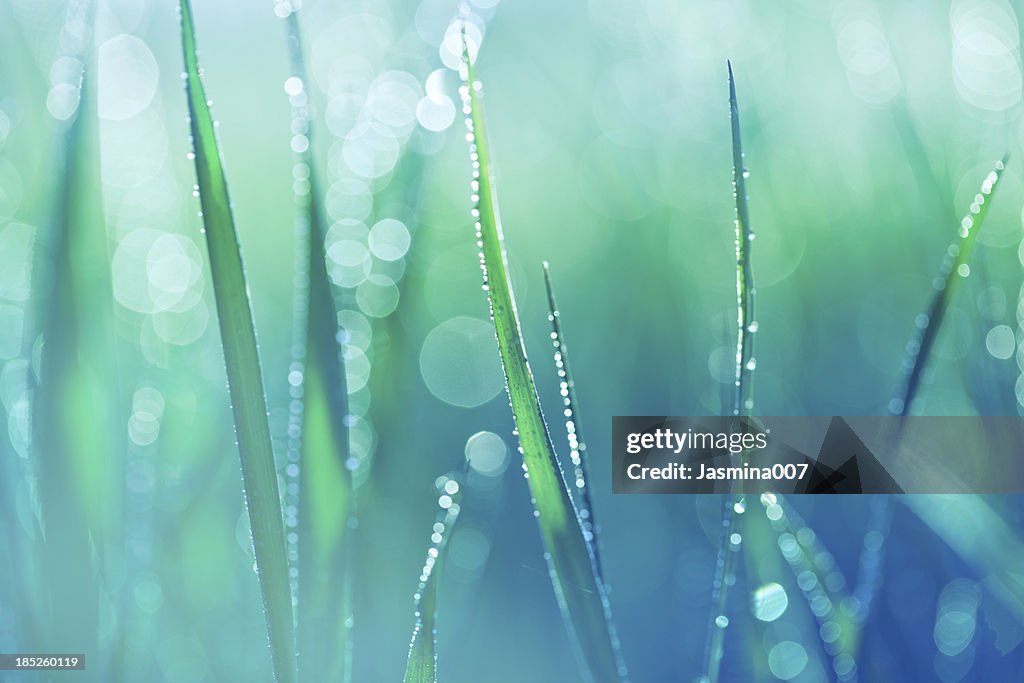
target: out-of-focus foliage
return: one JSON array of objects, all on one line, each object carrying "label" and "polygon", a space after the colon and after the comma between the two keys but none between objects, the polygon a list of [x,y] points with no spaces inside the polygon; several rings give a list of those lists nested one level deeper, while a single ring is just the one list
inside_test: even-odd
[{"label": "out-of-focus foliage", "polygon": [[[921,414],[1015,414],[1020,408],[1022,173],[1021,5],[1000,0],[794,3],[589,0],[585,3],[470,1],[466,34],[487,83],[488,126],[506,226],[516,226],[507,256],[527,346],[539,367],[551,347],[540,262],[556,263],[560,311],[587,420],[591,495],[601,516],[603,569],[631,676],[635,681],[683,680],[700,675],[722,509],[718,498],[611,496],[608,419],[615,414],[714,414],[735,378],[735,259],[726,59],[733,61],[742,89],[744,151],[755,163],[747,183],[756,228],[758,414],[883,414],[897,386],[906,344],[960,218],[997,158],[1012,155],[971,257],[972,273],[948,308],[912,410]],[[301,12],[316,138],[292,130],[288,58],[280,19],[291,2],[196,2],[205,80],[215,106],[260,344],[272,436],[288,509],[295,191],[309,181],[293,161],[310,143],[325,201],[325,250],[345,351],[352,477],[367,490],[355,556],[354,680],[400,680],[409,646],[411,579],[423,565],[423,527],[437,506],[428,482],[469,460],[460,520],[447,545],[437,646],[439,674],[446,681],[576,680],[576,669],[554,597],[518,456],[476,255],[458,88],[459,3],[452,0],[304,1]],[[81,680],[268,680],[271,668],[240,480],[208,262],[196,210],[174,2],[100,1],[83,66],[96,97],[84,99],[87,177],[101,206],[73,203],[73,224],[91,232],[73,295],[89,305],[59,329],[113,351],[117,362],[94,372],[104,395],[70,402],[65,420],[94,428],[114,452],[88,452],[72,482],[106,512],[90,517],[92,566],[66,569],[102,589],[96,599],[98,658]],[[55,207],[54,126],[74,111],[70,41],[83,29],[57,0],[0,0],[0,651],[32,650],[46,578],[32,568],[41,546],[32,435],[57,424],[33,425],[31,378],[44,354],[32,264]],[[1023,659],[1018,560],[1024,505],[1008,498],[921,499],[895,508],[878,589],[859,649],[860,680],[1015,680]],[[867,499],[787,499],[785,511],[747,499],[745,515],[761,515],[742,542],[767,558],[753,570],[742,562],[731,595],[721,681],[826,680],[848,635],[817,620],[818,594],[848,594],[866,544]],[[558,377],[538,369],[540,400],[559,405]],[[89,311],[113,311],[109,333]],[[800,563],[816,560],[814,585]]]}]

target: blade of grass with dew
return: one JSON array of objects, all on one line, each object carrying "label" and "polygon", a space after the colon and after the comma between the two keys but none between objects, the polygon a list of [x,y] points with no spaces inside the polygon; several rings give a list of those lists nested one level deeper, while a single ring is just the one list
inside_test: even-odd
[{"label": "blade of grass with dew", "polygon": [[458,499],[459,486],[457,480],[442,476],[438,502],[440,509],[432,529],[431,541],[414,598],[416,619],[410,644],[410,649],[403,683],[437,683],[436,635],[437,595],[440,570],[447,543],[460,510]]},{"label": "blade of grass with dew", "polygon": [[495,192],[493,175],[477,81],[464,39],[462,75],[465,81],[461,88],[473,168],[473,214],[478,237],[484,280],[517,434],[554,589],[574,646],[582,673],[586,679],[606,682],[623,680],[626,675],[607,597],[596,568],[592,545],[588,543],[553,447],[527,358],[509,275]]},{"label": "blade of grass with dew", "polygon": [[[774,559],[780,553],[791,570],[795,584],[817,623],[812,629],[803,629],[813,632],[822,648],[822,656],[828,658],[833,669],[842,681],[853,680],[858,675],[855,661],[857,624],[849,608],[850,603],[846,580],[836,563],[833,556],[794,508],[780,495],[765,493],[759,496],[763,516],[753,511],[747,516],[745,536],[748,576],[756,576],[763,571],[766,556]],[[759,550],[751,553],[752,548],[758,546]]]},{"label": "blade of grass with dew", "polygon": [[[735,200],[737,321],[737,333],[735,389],[732,413],[736,418],[749,415],[753,407],[753,374],[757,364],[753,355],[755,334],[758,328],[755,318],[755,289],[750,251],[754,237],[750,219],[746,182],[749,174],[745,166],[735,82],[731,61],[727,62],[732,149],[734,196]],[[741,502],[734,490],[734,483],[730,481],[730,489],[723,499],[723,521],[712,591],[712,610],[709,620],[704,670],[707,683],[718,683],[726,629],[729,623],[727,615],[728,589],[735,581],[735,560],[737,553],[730,546],[739,526],[736,506]]]},{"label": "blade of grass with dew", "polygon": [[437,679],[436,638],[436,581],[429,579],[422,583],[416,601],[416,620],[410,645],[408,660],[403,683],[435,683]]},{"label": "blade of grass with dew", "polygon": [[[776,531],[778,522],[767,515],[778,509],[762,505],[773,500],[772,494],[763,494],[759,505],[756,493],[742,501],[735,511],[743,518],[743,536],[739,543],[733,545],[733,552],[737,552],[741,544],[745,576],[744,600],[754,618],[739,625],[735,641],[738,652],[731,659],[745,662],[744,672],[740,675],[735,668],[731,673],[744,681],[778,681],[771,671],[768,654],[763,644],[765,638],[771,639],[776,629],[785,630],[795,641],[809,645],[819,639],[817,617],[811,609],[799,609],[797,594],[803,595],[808,602],[811,598],[800,587],[812,588],[793,576],[788,565],[795,541],[782,531]],[[822,650],[822,660],[829,656]]]},{"label": "blade of grass with dew", "polygon": [[296,677],[295,637],[280,496],[269,430],[267,410],[251,306],[215,127],[202,81],[198,62],[193,12],[189,0],[180,0],[181,33],[186,75],[186,89],[201,209],[233,413],[243,478],[243,488],[251,529],[254,554],[262,596],[275,679],[279,683],[295,683]]},{"label": "blade of grass with dew", "polygon": [[[1014,363],[1013,358],[998,358],[990,353],[968,353],[957,367],[968,399],[980,415],[990,415],[1002,413],[1014,405],[1014,378],[1005,369]],[[991,292],[1000,287],[993,276],[993,264],[985,259],[985,252],[980,252],[972,262],[971,274],[979,292]],[[972,348],[984,348],[994,321],[986,315],[973,316],[970,327],[963,332],[970,334],[968,345]],[[979,312],[985,302],[984,295],[979,293],[977,301]],[[985,311],[990,314],[996,311]]]},{"label": "blade of grass with dew", "polygon": [[749,415],[753,407],[753,381],[756,362],[754,355],[754,339],[757,328],[755,316],[755,302],[756,294],[750,253],[755,234],[751,225],[746,184],[749,173],[745,166],[735,82],[732,66],[728,61],[729,101],[732,145],[735,209],[736,241],[737,335],[736,370],[735,377],[736,387],[733,416]]},{"label": "blade of grass with dew", "polygon": [[[969,258],[1009,158],[1007,153],[995,166],[982,182],[981,188],[958,227],[958,236],[948,247],[938,275],[933,282],[935,293],[926,312],[918,315],[915,321],[915,330],[907,345],[902,365],[903,379],[900,389],[887,405],[890,415],[906,418],[919,389],[922,372],[926,366],[958,283],[970,275]],[[858,606],[857,622],[859,626],[857,643],[873,603],[874,595],[880,583],[881,565],[884,553],[886,536],[891,523],[892,507],[888,496],[878,496],[873,501],[865,539],[859,562],[859,572],[853,595]],[[898,444],[904,424],[901,420],[888,440],[894,444]]]},{"label": "blade of grass with dew", "polygon": [[555,350],[554,357],[560,384],[560,393],[563,400],[568,444],[570,449],[570,457],[574,470],[574,497],[582,523],[585,536],[592,546],[595,566],[600,581],[604,581],[600,550],[600,543],[590,491],[590,481],[587,448],[583,435],[573,377],[567,348],[561,326],[560,315],[550,274],[549,264],[546,260],[543,264],[545,284],[549,309],[548,318],[552,325],[552,342]]},{"label": "blade of grass with dew", "polygon": [[987,214],[994,193],[1008,160],[1007,154],[995,166],[982,183],[980,193],[976,195],[959,227],[958,238],[949,246],[938,276],[934,282],[935,293],[928,309],[915,320],[916,329],[908,345],[903,365],[904,377],[901,395],[890,400],[889,411],[892,415],[906,417],[919,388],[922,373],[925,367],[958,283],[970,275],[969,258],[976,242],[977,235]]},{"label": "blade of grass with dew", "polygon": [[291,74],[285,86],[292,106],[292,132],[307,139],[295,156],[296,179],[307,178],[308,185],[296,180],[296,275],[304,281],[305,287],[296,286],[293,343],[303,356],[295,359],[289,373],[299,373],[299,384],[292,383],[292,428],[298,442],[290,447],[289,460],[298,465],[297,524],[297,644],[300,680],[351,681],[352,644],[352,536],[355,530],[355,505],[349,461],[348,394],[335,305],[328,277],[324,244],[326,235],[318,175],[312,152],[312,113],[297,9],[293,8],[284,19]]}]

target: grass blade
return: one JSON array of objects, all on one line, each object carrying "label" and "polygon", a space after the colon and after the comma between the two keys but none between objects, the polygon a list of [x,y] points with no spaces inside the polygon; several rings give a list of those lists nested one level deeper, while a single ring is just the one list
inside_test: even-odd
[{"label": "grass blade", "polygon": [[577,653],[582,673],[586,678],[603,682],[621,680],[626,676],[604,586],[598,577],[592,545],[588,543],[557,459],[543,414],[526,353],[508,271],[478,83],[464,38],[463,75],[466,81],[461,88],[473,166],[474,219],[478,236],[484,280],[518,438],[555,592]]},{"label": "grass blade", "polygon": [[[907,345],[902,367],[903,377],[901,388],[889,402],[888,409],[892,416],[906,417],[917,394],[923,370],[926,366],[958,283],[970,275],[969,258],[993,198],[997,186],[1009,158],[1008,153],[998,162],[984,180],[980,189],[960,224],[957,237],[949,246],[940,268],[940,273],[933,282],[935,293],[926,312],[919,315],[915,322],[916,329]],[[859,561],[860,571],[853,594],[859,606],[857,617],[858,624],[863,627],[872,606],[874,597],[881,580],[881,570],[885,544],[892,517],[892,505],[888,496],[878,496],[873,502],[864,544]],[[898,444],[902,430],[902,420],[889,438],[891,443]]]},{"label": "grass blade", "polygon": [[[1016,339],[1024,340],[1024,282],[1022,282],[1018,290],[1016,318]],[[1016,402],[1015,407],[1017,414],[1024,415],[1024,391],[1017,390],[1017,387],[1024,387],[1024,363],[1018,364],[1018,373],[1013,385]],[[1024,238],[1018,243],[1018,254],[1024,254]]]},{"label": "grass blade", "polygon": [[180,0],[182,45],[186,70],[186,89],[199,193],[214,292],[242,470],[244,491],[264,608],[275,679],[279,683],[294,683],[296,676],[293,618],[280,499],[268,423],[266,402],[253,320],[243,265],[214,124],[201,78],[197,55],[193,13],[189,0]]},{"label": "grass blade", "polygon": [[1008,161],[1007,154],[996,165],[984,180],[980,190],[960,224],[958,237],[949,247],[940,269],[940,273],[934,282],[935,293],[926,312],[918,316],[915,324],[917,328],[907,347],[907,352],[903,363],[904,379],[901,392],[889,402],[889,412],[894,415],[906,416],[918,391],[922,373],[925,367],[958,283],[970,275],[969,259],[998,183]]},{"label": "grass blade", "polygon": [[1009,522],[995,509],[985,497],[973,495],[932,495],[901,496],[899,500],[907,506],[947,544],[969,566],[973,568],[988,593],[1012,613],[1018,623],[1024,622],[1024,576],[1019,569],[1024,563],[1024,545],[1019,536],[1019,525]]},{"label": "grass blade", "polygon": [[751,226],[746,185],[746,180],[749,174],[745,166],[735,82],[731,62],[728,62],[729,98],[732,144],[735,209],[737,272],[736,276],[737,296],[737,320],[736,387],[733,414],[737,416],[742,414],[749,415],[753,407],[753,375],[756,365],[754,357],[754,337],[758,327],[755,318],[755,298],[756,294],[750,252],[755,235]]},{"label": "grass blade", "polygon": [[355,528],[355,502],[349,461],[348,393],[337,320],[337,308],[331,292],[324,247],[326,234],[318,174],[312,154],[312,118],[297,8],[284,17],[291,74],[286,88],[292,107],[292,132],[308,139],[295,155],[296,177],[307,177],[309,186],[294,195],[299,209],[296,220],[297,274],[305,274],[305,287],[296,288],[294,347],[304,349],[289,371],[301,373],[301,383],[292,387],[292,424],[299,442],[291,447],[289,460],[298,463],[298,563],[297,642],[301,680],[351,681],[352,575],[352,538]]},{"label": "grass blade", "polygon": [[437,666],[436,655],[436,581],[429,579],[421,589],[420,598],[417,602],[416,621],[411,642],[406,671],[402,683],[435,683]]},{"label": "grass blade", "polygon": [[[43,340],[33,396],[31,457],[37,473],[42,541],[40,567],[46,616],[36,647],[58,649],[72,644],[92,658],[97,671],[105,671],[108,662],[100,655],[98,635],[101,584],[97,551],[109,537],[107,524],[117,516],[111,512],[117,498],[112,482],[117,480],[112,468],[118,448],[110,441],[113,432],[108,421],[113,389],[105,380],[114,374],[109,364],[111,295],[108,285],[106,241],[99,203],[99,190],[89,184],[99,175],[89,146],[88,114],[92,100],[85,85],[91,30],[79,31],[57,61],[71,59],[81,68],[65,82],[74,89],[73,106],[55,118],[54,187],[49,231],[38,233],[32,293],[38,312],[38,330]],[[64,25],[92,27],[94,4],[86,0],[69,4]]]},{"label": "grass blade", "polygon": [[432,530],[431,541],[414,598],[416,609],[416,620],[411,640],[407,666],[402,683],[436,683],[437,678],[436,637],[437,588],[445,548],[460,510],[457,495],[459,491],[458,481],[443,476],[440,480],[439,512]]},{"label": "grass blade", "polygon": [[[753,407],[753,374],[756,367],[754,356],[754,339],[758,326],[754,316],[756,294],[750,251],[755,236],[751,225],[746,184],[748,172],[745,166],[735,82],[731,61],[727,62],[732,149],[734,196],[735,200],[737,320],[735,387],[732,414],[737,417],[750,414]],[[736,552],[730,550],[731,540],[739,525],[736,509],[739,502],[738,496],[733,492],[734,484],[730,481],[730,492],[723,497],[723,522],[712,592],[712,610],[709,620],[704,672],[707,683],[716,683],[719,679],[721,662],[724,652],[725,631],[728,625],[727,609],[728,589],[735,581]]]},{"label": "grass blade", "polygon": [[[752,509],[745,517],[743,541],[748,577],[765,577],[765,566],[772,562],[777,563],[779,554],[791,571],[793,581],[792,594],[801,594],[808,608],[802,618],[813,617],[815,624],[809,628],[817,635],[822,656],[827,657],[833,671],[840,675],[839,680],[848,681],[856,678],[857,668],[854,659],[856,655],[857,625],[849,609],[850,602],[845,580],[833,556],[794,508],[775,493],[760,494],[760,506],[763,516]],[[792,622],[797,628],[801,617],[791,615]],[[829,630],[837,628],[834,636],[825,637]],[[810,576],[816,577],[812,583],[805,580]],[[782,581],[781,571],[776,574]]]},{"label": "grass blade", "polygon": [[543,265],[546,290],[549,309],[549,320],[552,325],[552,340],[555,351],[554,358],[560,383],[560,393],[563,399],[566,428],[571,460],[574,468],[575,500],[585,536],[592,546],[595,566],[599,580],[604,581],[597,527],[590,492],[590,480],[586,442],[583,436],[573,376],[564,335],[561,328],[560,315],[555,296],[550,274],[549,264],[545,261]]}]

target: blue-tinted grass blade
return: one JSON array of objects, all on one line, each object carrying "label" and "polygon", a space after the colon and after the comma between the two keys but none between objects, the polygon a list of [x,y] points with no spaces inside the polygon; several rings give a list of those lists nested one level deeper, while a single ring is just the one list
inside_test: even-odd
[{"label": "blue-tinted grass blade", "polygon": [[[737,297],[737,331],[734,390],[732,413],[736,418],[749,415],[753,407],[753,379],[756,362],[754,355],[754,336],[759,328],[755,318],[755,289],[751,256],[754,234],[750,218],[746,182],[749,175],[745,165],[735,81],[731,62],[727,62],[735,208],[736,289]],[[712,611],[709,618],[704,666],[705,678],[708,683],[715,683],[719,680],[726,632],[729,621],[727,615],[729,588],[735,581],[736,552],[730,547],[739,527],[736,510],[740,498],[733,492],[734,484],[730,481],[729,493],[723,497],[723,521],[712,591]]]},{"label": "blue-tinted grass blade", "polygon": [[471,187],[474,198],[473,214],[487,294],[517,434],[556,596],[563,613],[584,678],[602,682],[625,680],[626,673],[605,590],[599,578],[591,545],[587,542],[579,516],[570,495],[545,422],[534,380],[527,358],[511,284],[496,198],[494,176],[480,97],[480,89],[463,35],[462,93],[473,172]]},{"label": "blue-tinted grass blade", "polygon": [[569,354],[561,324],[560,311],[558,307],[550,274],[549,262],[544,261],[543,266],[546,291],[549,309],[549,321],[552,325],[552,339],[556,369],[559,379],[559,388],[563,403],[567,436],[573,470],[570,490],[574,492],[574,497],[585,534],[592,547],[599,580],[604,580],[600,552],[600,542],[590,490],[591,486],[586,442],[583,435],[574,379],[569,358]]},{"label": "blue-tinted grass blade", "polygon": [[349,465],[348,394],[336,305],[331,289],[324,246],[326,234],[320,178],[313,154],[313,116],[297,9],[293,8],[284,19],[290,69],[287,90],[292,108],[292,133],[306,137],[306,142],[295,155],[295,178],[306,178],[308,184],[296,183],[296,264],[297,278],[292,341],[297,354],[288,373],[301,379],[291,382],[291,431],[289,461],[297,467],[295,505],[298,509],[297,532],[290,549],[296,557],[297,637],[300,679],[350,682],[352,673],[352,565],[353,543],[356,525],[355,495]]}]

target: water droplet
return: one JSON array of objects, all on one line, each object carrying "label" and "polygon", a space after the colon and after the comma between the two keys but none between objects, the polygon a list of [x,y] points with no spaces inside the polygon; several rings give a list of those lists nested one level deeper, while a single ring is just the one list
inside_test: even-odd
[{"label": "water droplet", "polygon": [[769,622],[776,620],[784,613],[788,606],[788,596],[784,588],[779,583],[771,582],[763,585],[755,590],[751,599],[751,608],[754,615],[758,620]]}]

